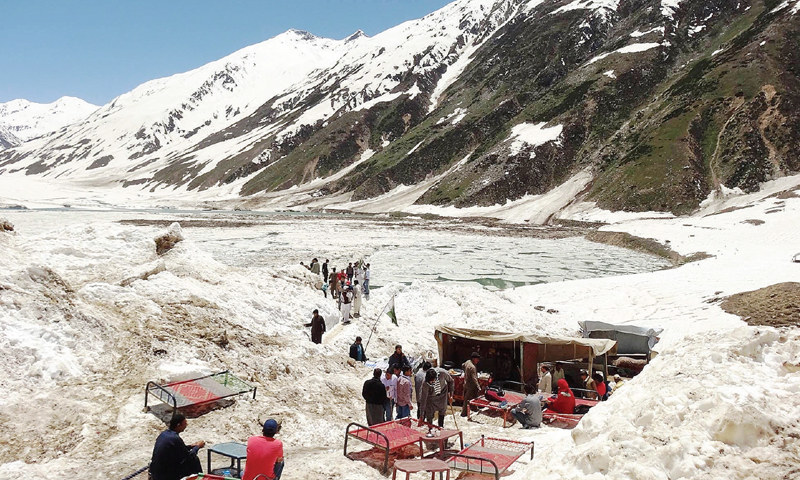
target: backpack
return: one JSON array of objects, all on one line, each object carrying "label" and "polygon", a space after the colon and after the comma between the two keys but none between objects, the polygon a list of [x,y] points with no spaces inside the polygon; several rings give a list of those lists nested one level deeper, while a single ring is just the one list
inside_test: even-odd
[{"label": "backpack", "polygon": [[493,386],[487,388],[485,393],[485,397],[490,401],[502,402],[504,399],[505,393],[502,388]]}]

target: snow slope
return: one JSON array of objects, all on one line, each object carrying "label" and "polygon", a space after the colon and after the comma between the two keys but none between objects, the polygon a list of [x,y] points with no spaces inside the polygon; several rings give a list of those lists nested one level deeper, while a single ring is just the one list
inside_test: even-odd
[{"label": "snow slope", "polygon": [[0,150],[17,146],[21,144],[21,140],[18,138],[7,129],[7,127],[0,125]]},{"label": "snow slope", "polygon": [[[800,186],[800,177],[789,177],[766,185],[763,193],[710,199],[703,210],[693,217],[623,220],[603,228],[665,241],[682,254],[705,251],[715,257],[673,269],[643,274],[546,284],[499,291],[418,281],[409,286],[391,284],[374,291],[359,320],[330,328],[321,346],[310,344],[301,325],[314,307],[330,320],[336,317],[335,305],[314,288],[314,278],[300,266],[281,264],[235,268],[219,263],[193,241],[192,228],[183,230],[187,240],[162,258],[155,256],[152,238],[162,229],[84,220],[58,222],[58,212],[5,212],[17,226],[17,234],[0,233],[0,360],[8,367],[0,373],[3,421],[0,425],[0,478],[58,478],[81,473],[90,461],[98,474],[118,479],[146,463],[162,423],[142,410],[142,388],[147,380],[175,378],[229,368],[258,386],[259,396],[191,420],[183,438],[210,442],[242,441],[259,431],[257,418],[281,413],[288,462],[285,478],[383,479],[371,457],[350,460],[341,455],[342,433],[347,422],[365,420],[359,391],[369,369],[348,366],[345,354],[355,335],[367,336],[375,317],[394,294],[400,325],[379,321],[367,352],[373,357],[388,354],[398,342],[410,353],[435,352],[434,326],[440,323],[500,330],[530,330],[555,334],[577,334],[577,320],[589,319],[664,328],[657,358],[606,403],[593,409],[575,430],[502,428],[491,421],[459,422],[468,443],[482,434],[536,441],[536,460],[517,462],[506,478],[708,479],[791,478],[800,462],[798,419],[800,412],[800,371],[786,367],[800,363],[800,337],[795,329],[753,328],[719,309],[719,297],[800,278],[799,266],[789,260],[797,252],[799,197],[790,192]],[[573,218],[616,218],[588,204],[575,206]],[[331,260],[335,266],[359,254],[360,243],[356,237]],[[324,218],[298,222],[298,231],[327,231]],[[326,249],[325,236],[306,235],[304,248]],[[400,235],[413,237],[414,229],[388,223]],[[399,265],[373,265],[373,271],[403,268]],[[219,228],[220,236],[238,234],[235,229]],[[538,304],[555,311],[537,311]]]},{"label": "snow slope", "polygon": [[49,104],[40,104],[21,99],[0,104],[0,127],[7,130],[22,142],[57,131],[61,128],[84,119],[99,107],[77,98],[64,96]]}]

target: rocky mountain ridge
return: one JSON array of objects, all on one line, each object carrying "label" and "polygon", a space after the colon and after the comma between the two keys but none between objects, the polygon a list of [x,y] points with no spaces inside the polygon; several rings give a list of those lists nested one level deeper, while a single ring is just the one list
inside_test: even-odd
[{"label": "rocky mountain ridge", "polygon": [[580,200],[614,210],[689,212],[713,192],[728,189],[756,190],[763,181],[800,171],[798,116],[798,2],[697,0],[558,0],[459,0],[417,21],[407,22],[371,38],[359,32],[343,40],[323,39],[294,30],[187,73],[148,82],[95,111],[89,118],[60,132],[0,153],[0,178],[31,175],[100,188],[124,189],[165,196],[190,194],[197,199],[228,198],[231,204],[252,208],[402,210],[414,204],[444,207],[488,207],[567,190],[549,214],[535,216],[539,223]]}]

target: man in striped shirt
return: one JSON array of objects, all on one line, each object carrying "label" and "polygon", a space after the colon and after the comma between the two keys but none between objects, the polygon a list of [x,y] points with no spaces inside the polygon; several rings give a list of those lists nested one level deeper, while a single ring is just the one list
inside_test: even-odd
[{"label": "man in striped shirt", "polygon": [[452,377],[445,371],[432,368],[426,372],[426,377],[422,387],[420,402],[420,407],[424,414],[425,421],[432,424],[434,412],[439,412],[438,423],[439,427],[443,427],[448,401],[452,401],[452,397],[454,390],[454,383]]}]

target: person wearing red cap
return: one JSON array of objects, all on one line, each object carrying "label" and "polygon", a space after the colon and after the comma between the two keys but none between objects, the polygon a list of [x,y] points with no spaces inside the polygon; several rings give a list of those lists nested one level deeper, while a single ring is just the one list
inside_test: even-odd
[{"label": "person wearing red cap", "polygon": [[284,466],[284,459],[283,446],[282,441],[273,437],[280,431],[280,426],[275,419],[269,419],[264,422],[262,430],[263,436],[253,436],[248,439],[247,446],[247,459],[242,480],[253,480],[259,475],[263,475],[272,480],[279,480],[281,476]]}]

